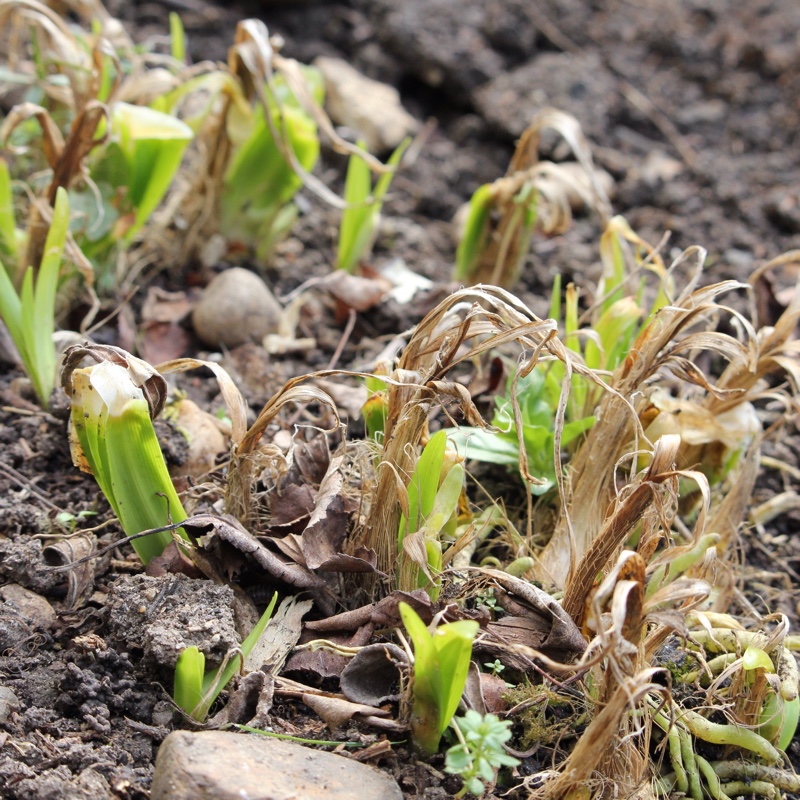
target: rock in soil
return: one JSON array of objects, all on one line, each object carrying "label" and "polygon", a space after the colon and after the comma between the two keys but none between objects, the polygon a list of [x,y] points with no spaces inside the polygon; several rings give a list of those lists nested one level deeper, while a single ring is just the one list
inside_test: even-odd
[{"label": "rock in soil", "polygon": [[313,63],[321,72],[325,81],[326,95],[326,107],[331,118],[336,124],[344,125],[358,132],[363,138],[369,153],[381,153],[395,149],[405,137],[414,134],[420,125],[401,105],[399,92],[393,87],[371,79],[360,73],[344,60],[320,56]]},{"label": "rock in soil", "polygon": [[140,651],[151,666],[173,668],[181,651],[194,644],[204,654],[209,666],[217,666],[229,650],[239,646],[241,640],[235,628],[233,604],[235,596],[229,587],[216,585],[209,581],[191,579],[184,575],[169,575],[158,577],[137,575],[120,577],[113,585],[110,594],[110,640],[121,649]]},{"label": "rock in soil", "polygon": [[349,800],[356,796],[361,800],[402,800],[403,795],[392,777],[371,767],[334,754],[271,738],[216,731],[193,732],[177,730],[167,737],[159,750],[150,800],[290,800],[302,799]]},{"label": "rock in soil", "polygon": [[192,321],[197,336],[205,343],[214,347],[224,346],[230,348],[249,342],[260,342],[266,335],[277,331],[281,313],[281,309],[269,288],[259,276],[245,269],[236,267],[227,269],[218,275],[209,283],[193,313]]}]

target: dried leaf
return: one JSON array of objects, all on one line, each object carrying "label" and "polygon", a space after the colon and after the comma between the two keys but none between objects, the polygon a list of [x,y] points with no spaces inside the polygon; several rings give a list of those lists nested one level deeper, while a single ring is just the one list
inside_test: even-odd
[{"label": "dried leaf", "polygon": [[355,703],[342,698],[326,695],[302,694],[302,702],[316,712],[325,722],[331,731],[335,731],[354,717],[390,717],[389,711],[359,703]]},{"label": "dried leaf", "polygon": [[271,618],[265,630],[243,663],[246,671],[260,670],[276,675],[280,673],[289,654],[299,640],[301,634],[302,618],[313,607],[313,602],[309,600],[298,601],[296,597],[286,597]]},{"label": "dried leaf", "polygon": [[388,701],[398,700],[401,678],[401,665],[408,665],[408,658],[403,650],[394,644],[386,643],[378,643],[361,648],[341,673],[340,682],[341,691],[350,701],[377,707]]}]

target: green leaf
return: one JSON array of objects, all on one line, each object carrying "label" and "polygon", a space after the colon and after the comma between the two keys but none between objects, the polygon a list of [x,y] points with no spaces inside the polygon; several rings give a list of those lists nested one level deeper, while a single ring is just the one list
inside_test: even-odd
[{"label": "green leaf", "polygon": [[185,31],[180,16],[174,12],[170,12],[169,16],[170,36],[170,46],[172,58],[181,63],[186,63],[186,52]]},{"label": "green leaf", "polygon": [[[410,143],[411,139],[407,138],[395,150],[386,164],[392,170],[381,174],[372,193],[371,171],[364,158],[356,154],[350,155],[345,183],[344,197],[348,207],[343,211],[339,234],[337,261],[338,267],[352,273],[367,254],[371,248],[383,201],[402,157]],[[359,140],[358,147],[366,152],[366,144]]]},{"label": "green leaf", "polygon": [[773,673],[775,670],[772,660],[768,654],[762,649],[751,645],[747,647],[742,659],[742,667],[746,670],[754,670],[760,668],[764,669],[767,673]]},{"label": "green leaf", "polygon": [[17,230],[14,211],[14,202],[11,178],[6,160],[0,157],[0,253],[15,263],[20,246],[25,235]]},{"label": "green leaf", "polygon": [[420,529],[428,515],[431,513],[439,485],[447,441],[447,434],[443,431],[438,431],[429,441],[423,450],[412,475],[408,488],[409,521],[401,517],[398,538],[398,550],[402,549],[402,542],[406,532],[415,532]]},{"label": "green leaf", "polygon": [[[250,129],[246,137],[236,149],[225,174],[221,202],[221,230],[227,238],[253,245],[265,236],[265,227],[273,225],[282,209],[302,186],[302,180],[285,159],[271,132],[262,108],[258,107],[252,116]],[[319,141],[315,121],[292,100],[286,99],[280,110],[274,109],[270,112],[272,123],[277,131],[285,129],[288,142],[301,166],[309,172],[319,157]]]},{"label": "green leaf", "polygon": [[474,273],[481,258],[489,243],[489,226],[494,205],[494,192],[491,184],[486,184],[479,187],[474,193],[469,203],[469,212],[463,235],[457,249],[456,256],[456,266],[454,276],[455,280],[468,280]]},{"label": "green leaf", "polygon": [[414,644],[415,656],[411,729],[415,744],[424,752],[431,754],[437,751],[441,736],[453,717],[463,692],[469,667],[473,641],[479,627],[478,622],[466,620],[440,625],[432,635],[417,614],[408,604],[400,603],[399,607],[403,622]]},{"label": "green leaf", "polygon": [[[203,679],[203,704],[199,707],[195,718],[204,721],[212,704],[240,669],[241,659],[240,655],[236,655],[225,664],[207,674]],[[270,603],[250,633],[243,642],[240,649],[245,660],[264,632],[271,617],[278,598],[279,593],[275,592]]]},{"label": "green leaf", "polygon": [[135,211],[134,224],[126,231],[125,238],[128,242],[148,219],[161,201],[170,185],[179,166],[186,148],[194,135],[192,129],[177,118],[151,108],[118,102],[113,105],[111,114],[113,134],[118,138],[118,144],[126,162],[128,198]]},{"label": "green leaf", "polygon": [[179,656],[175,668],[173,698],[175,702],[187,715],[194,716],[195,709],[200,705],[203,699],[203,679],[205,664],[205,657],[195,645],[183,650]]}]

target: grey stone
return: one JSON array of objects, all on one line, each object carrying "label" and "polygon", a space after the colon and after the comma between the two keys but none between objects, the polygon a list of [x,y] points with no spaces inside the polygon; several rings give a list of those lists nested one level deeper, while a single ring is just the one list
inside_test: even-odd
[{"label": "grey stone", "polygon": [[536,112],[546,107],[553,107],[571,114],[578,119],[587,137],[600,139],[606,135],[609,119],[620,105],[616,79],[595,54],[544,53],[535,59],[488,82],[476,91],[476,104],[487,120],[513,138],[518,138],[531,122]]},{"label": "grey stone", "polygon": [[364,139],[367,149],[372,153],[382,153],[396,148],[406,136],[413,134],[418,128],[418,123],[402,106],[398,92],[394,87],[368,78],[342,59],[327,57],[319,57],[313,62],[323,75],[326,92],[326,108],[334,123],[353,129]]},{"label": "grey stone", "polygon": [[4,686],[0,686],[0,724],[6,723],[12,711],[20,708],[20,702],[17,696],[11,688]]},{"label": "grey stone", "polygon": [[395,781],[387,775],[371,767],[334,754],[263,736],[216,731],[193,732],[177,730],[167,737],[159,749],[150,800],[300,800],[353,800],[402,800],[403,796]]},{"label": "grey stone", "polygon": [[265,336],[278,330],[281,313],[281,308],[268,287],[259,276],[245,269],[236,267],[226,270],[215,277],[206,288],[192,315],[192,321],[196,334],[205,344],[215,347],[225,346],[231,348],[251,341],[260,343]]},{"label": "grey stone", "polygon": [[0,597],[7,603],[18,609],[25,617],[42,630],[49,631],[56,622],[56,612],[44,597],[18,584],[8,584],[0,588]]}]

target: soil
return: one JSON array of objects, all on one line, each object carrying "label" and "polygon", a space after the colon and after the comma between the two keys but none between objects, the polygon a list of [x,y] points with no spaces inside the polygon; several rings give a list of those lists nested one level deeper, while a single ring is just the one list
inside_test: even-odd
[{"label": "soil", "polygon": [[[320,54],[343,57],[367,75],[398,87],[405,107],[420,121],[435,120],[417,158],[394,182],[373,257],[376,266],[396,257],[436,283],[422,301],[403,307],[388,302],[358,315],[337,364],[361,368],[386,344],[380,337],[407,330],[452,287],[452,218],[478,185],[504,174],[517,138],[538,106],[553,105],[573,113],[583,125],[597,164],[614,177],[613,205],[645,240],[656,242],[669,230],[668,254],[698,243],[708,250],[707,280],[745,279],[760,261],[800,246],[800,24],[796,0],[593,2],[589,0],[431,0],[212,4],[199,0],[133,4],[114,1],[108,5],[139,41],[164,34],[171,9],[181,13],[193,58],[224,60],[238,20],[258,16],[286,40],[283,53],[308,63]],[[0,796],[13,800],[48,798],[148,798],[157,747],[171,727],[182,724],[168,703],[172,667],[179,648],[196,643],[214,663],[235,639],[233,594],[185,598],[183,582],[142,576],[128,547],[115,551],[84,571],[58,572],[51,568],[120,538],[93,480],[73,468],[66,435],[67,405],[62,399],[46,414],[27,401],[20,371],[7,364],[2,379],[0,482],[0,581],[25,587],[32,595],[1,586],[0,623]],[[784,612],[796,631],[800,549],[795,536],[800,514],[796,508],[771,521],[759,535],[742,532],[742,591],[736,612]],[[522,270],[521,300],[545,317],[554,275],[559,272],[591,292],[599,276],[598,220],[580,216],[565,235],[536,239]],[[268,356],[247,344],[225,358],[254,411],[292,374],[328,364],[341,341],[344,320],[322,303],[312,324],[319,347],[304,360]],[[279,298],[332,267],[338,213],[308,195],[298,225],[265,274]],[[408,798],[453,796],[459,782],[410,760],[400,747],[400,758],[383,760]],[[324,728],[304,707],[287,700],[273,709],[275,729],[321,736]],[[139,622],[156,618],[168,606],[195,639],[139,636]],[[765,452],[796,467],[800,446],[792,420],[785,420]],[[797,485],[793,474],[764,469],[753,502],[761,503]],[[193,398],[214,411],[222,404],[210,378],[185,376],[178,382]],[[335,187],[341,185],[344,161],[327,152],[318,173]],[[183,289],[198,270],[190,265],[159,278],[167,289]],[[125,344],[126,328],[114,322],[98,333],[105,342]],[[182,355],[204,353],[187,327]],[[88,512],[97,517],[59,521],[58,514]],[[93,528],[58,545],[59,535]],[[203,628],[212,607],[223,617]],[[796,739],[789,753],[800,765],[800,745]],[[190,608],[206,611],[203,621],[192,621]],[[160,429],[166,445],[172,433],[167,424]],[[351,727],[344,736],[363,735]]]}]

